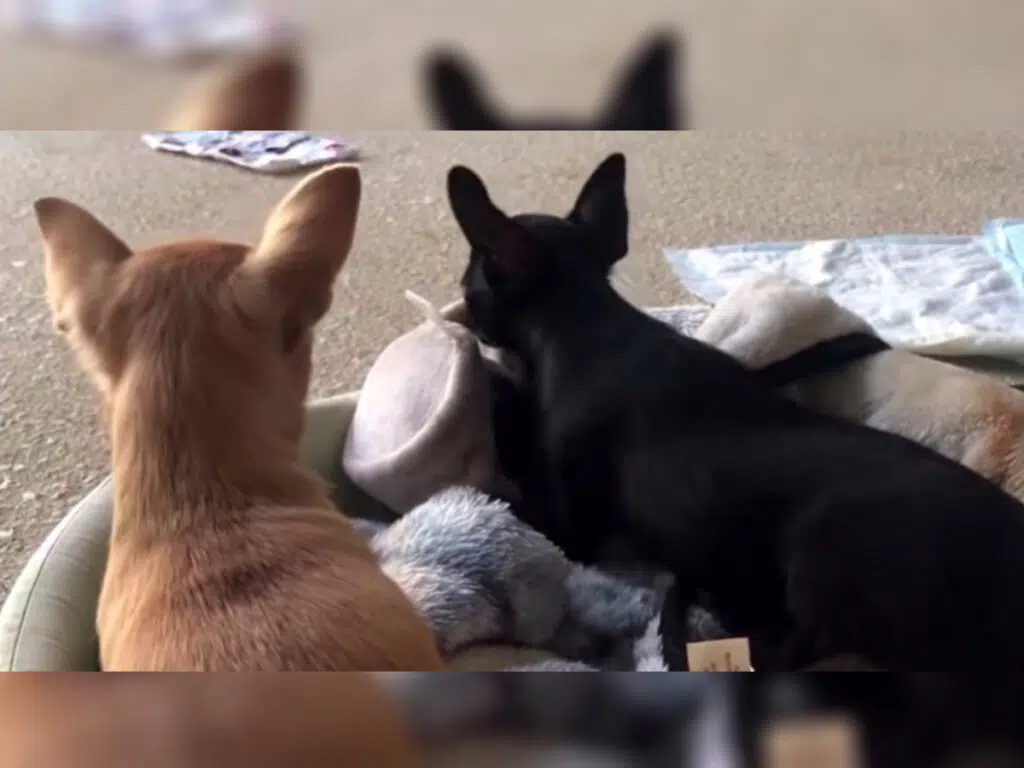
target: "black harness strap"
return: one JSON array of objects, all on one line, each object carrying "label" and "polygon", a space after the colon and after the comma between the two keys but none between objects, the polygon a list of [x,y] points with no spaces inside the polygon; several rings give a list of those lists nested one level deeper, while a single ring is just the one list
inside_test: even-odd
[{"label": "black harness strap", "polygon": [[788,357],[754,370],[759,377],[768,387],[782,387],[821,374],[836,371],[848,365],[883,351],[890,350],[891,346],[878,336],[865,332],[852,332],[828,340],[819,342]]}]

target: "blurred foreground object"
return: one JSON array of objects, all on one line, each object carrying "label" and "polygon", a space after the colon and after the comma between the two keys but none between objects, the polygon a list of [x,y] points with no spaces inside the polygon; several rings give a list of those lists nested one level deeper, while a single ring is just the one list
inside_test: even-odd
[{"label": "blurred foreground object", "polygon": [[[562,675],[526,672],[475,674],[392,673],[385,676],[403,702],[412,728],[433,753],[460,753],[470,743],[477,754],[489,744],[508,758],[502,765],[538,767],[542,765],[587,766],[597,751],[617,761],[624,755],[631,759],[613,765],[661,765],[671,755],[673,767],[681,754],[727,754],[734,747],[732,717],[726,676],[707,675],[619,673]],[[476,765],[496,768],[495,761],[477,761]],[[720,768],[734,768],[731,764],[719,762]],[[700,746],[693,745],[699,733]],[[529,751],[516,750],[529,745]]]},{"label": "blurred foreground object", "polygon": [[6,676],[0,683],[0,764],[5,768],[217,768],[224,766],[328,768],[407,768],[421,763],[391,700],[373,676],[354,673],[322,674],[86,675],[26,673]]},{"label": "blurred foreground object", "polygon": [[285,17],[264,6],[259,6],[248,0],[3,0],[3,25],[8,31],[60,42],[102,47],[108,50],[161,59],[189,58],[255,50],[297,38],[297,30]]},{"label": "blurred foreground object", "polygon": [[526,673],[453,674],[399,673],[384,675],[405,705],[410,725],[440,766],[477,768],[608,765],[642,768],[742,768],[755,765],[784,768],[1007,768],[1024,765],[1016,684],[932,674],[844,675],[725,675],[672,673],[652,675],[625,673],[562,676]]},{"label": "blurred foreground object", "polygon": [[485,92],[474,66],[462,55],[453,50],[438,50],[428,55],[424,68],[424,93],[436,127],[445,130],[684,130],[690,129],[686,100],[680,102],[677,74],[684,45],[680,36],[669,32],[659,32],[648,39],[619,75],[606,100],[606,106],[589,120],[547,115],[522,118],[508,118]]},{"label": "blurred foreground object", "polygon": [[775,724],[766,728],[763,737],[763,760],[766,768],[865,768],[861,756],[860,736],[858,723],[851,717],[822,716],[818,715],[793,722]]},{"label": "blurred foreground object", "polygon": [[289,130],[295,127],[303,96],[303,72],[300,55],[296,47],[285,45],[225,62],[216,66],[190,87],[165,121],[170,131],[231,130]]}]

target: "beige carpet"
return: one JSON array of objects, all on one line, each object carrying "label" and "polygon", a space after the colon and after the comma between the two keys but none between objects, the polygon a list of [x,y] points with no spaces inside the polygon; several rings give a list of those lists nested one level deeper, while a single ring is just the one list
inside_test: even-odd
[{"label": "beige carpet", "polygon": [[[312,74],[308,122],[314,127],[411,129],[424,125],[417,64],[427,47],[438,42],[459,41],[476,56],[502,101],[517,108],[562,107],[590,115],[614,71],[653,24],[686,29],[691,40],[689,75],[697,122],[702,127],[878,126],[929,129],[1024,127],[1024,52],[1019,33],[1024,27],[1024,5],[1017,0],[553,0],[520,0],[514,3],[488,3],[475,0],[393,0],[389,3],[294,0],[282,4],[306,26]],[[0,125],[10,128],[153,128],[187,78],[186,71],[162,65],[5,40],[0,96]]]},{"label": "beige carpet", "polygon": [[[608,152],[621,149],[628,154],[633,248],[623,267],[629,295],[642,303],[673,303],[685,297],[662,260],[662,247],[733,241],[895,232],[972,233],[985,218],[1006,214],[1024,215],[1024,156],[1019,138],[1011,135],[797,135],[784,137],[749,134],[526,134],[356,133],[351,136],[365,148],[363,213],[355,249],[317,346],[316,395],[356,388],[380,347],[419,318],[402,297],[403,288],[413,288],[435,301],[454,299],[466,249],[447,210],[442,179],[450,163],[467,163],[484,175],[497,201],[512,210],[566,211],[586,174]],[[143,245],[180,235],[199,234],[242,239],[255,237],[267,209],[292,182],[255,176],[231,168],[151,152],[134,133],[0,133],[0,218],[6,223],[0,261],[0,595],[5,594],[17,568],[67,507],[107,472],[107,460],[91,391],[50,327],[31,203],[38,196],[60,194],[85,204],[132,244]]]}]

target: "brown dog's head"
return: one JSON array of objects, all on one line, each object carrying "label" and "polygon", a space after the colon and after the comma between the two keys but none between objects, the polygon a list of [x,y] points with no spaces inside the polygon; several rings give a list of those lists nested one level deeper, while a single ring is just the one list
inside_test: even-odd
[{"label": "brown dog's head", "polygon": [[353,240],[361,188],[358,168],[338,165],[321,170],[301,181],[272,211],[256,247],[210,240],[180,241],[136,253],[103,224],[80,206],[59,198],[42,198],[34,204],[44,243],[47,292],[56,328],[65,335],[106,399],[109,418],[125,417],[158,421],[151,430],[200,429],[224,432],[267,429],[263,436],[296,444],[302,429],[302,407],[310,380],[312,329],[330,307],[333,282],[346,261]]}]

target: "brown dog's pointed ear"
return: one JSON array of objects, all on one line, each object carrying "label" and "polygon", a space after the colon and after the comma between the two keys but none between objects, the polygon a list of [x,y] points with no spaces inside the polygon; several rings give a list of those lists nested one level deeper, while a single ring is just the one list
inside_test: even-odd
[{"label": "brown dog's pointed ear", "polygon": [[66,313],[76,307],[80,307],[85,299],[102,296],[104,285],[119,265],[131,256],[131,249],[109,229],[85,209],[63,198],[47,197],[35,201],[34,208],[44,247],[47,291],[57,328],[65,329],[70,319]]},{"label": "brown dog's pointed ear", "polygon": [[478,75],[470,64],[460,55],[452,51],[436,51],[428,58],[424,71],[424,87],[429,107],[433,115],[436,126],[443,130],[500,130],[502,125],[495,109],[483,92]]},{"label": "brown dog's pointed ear", "polygon": [[266,221],[260,243],[250,253],[244,265],[245,272],[256,277],[264,288],[260,295],[273,295],[289,321],[300,327],[308,327],[316,323],[330,307],[333,283],[345,264],[353,243],[361,195],[361,179],[358,167],[350,165],[333,165],[310,174],[293,188],[275,208]]},{"label": "brown dog's pointed ear", "polygon": [[491,200],[483,182],[472,170],[463,166],[454,166],[448,173],[447,188],[450,205],[456,220],[470,245],[485,254],[488,262],[506,275],[520,277],[528,276],[539,264],[539,252],[527,232],[516,222],[499,209]]},{"label": "brown dog's pointed ear", "polygon": [[216,69],[193,86],[169,118],[169,130],[290,130],[296,126],[302,93],[302,68],[298,52],[289,46],[258,53]]},{"label": "brown dog's pointed ear", "polygon": [[108,228],[89,212],[74,203],[58,197],[45,197],[34,202],[34,210],[47,252],[55,259],[66,263],[72,261],[118,263],[131,255],[131,249]]},{"label": "brown dog's pointed ear", "polygon": [[681,44],[676,35],[670,32],[659,32],[646,41],[639,53],[626,65],[608,99],[608,103],[599,120],[601,127],[610,130],[689,130],[689,119],[685,109],[680,108],[677,90],[677,70]]}]

